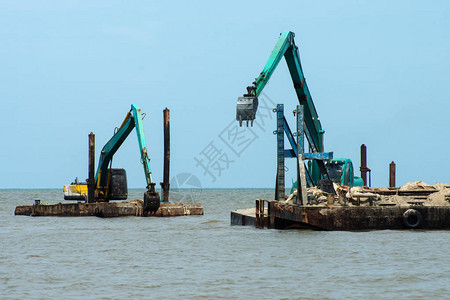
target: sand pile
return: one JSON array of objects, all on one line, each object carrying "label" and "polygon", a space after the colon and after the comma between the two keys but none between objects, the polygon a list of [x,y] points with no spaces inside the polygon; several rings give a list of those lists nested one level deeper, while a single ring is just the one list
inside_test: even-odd
[{"label": "sand pile", "polygon": [[[394,189],[383,188],[353,187],[341,186],[337,184],[333,183],[334,189],[337,193],[334,195],[323,191],[316,187],[307,188],[308,200],[308,205],[314,205],[325,206],[329,204],[338,205],[347,205],[351,206],[355,205],[366,206],[391,205],[414,205],[437,206],[450,206],[450,184],[435,183],[433,186],[420,181],[406,183],[402,187]],[[294,203],[297,193],[296,189],[285,201],[289,203]]]}]

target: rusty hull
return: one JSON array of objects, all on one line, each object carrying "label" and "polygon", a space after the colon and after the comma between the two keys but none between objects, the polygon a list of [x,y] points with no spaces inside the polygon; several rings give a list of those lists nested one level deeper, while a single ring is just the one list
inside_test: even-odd
[{"label": "rusty hull", "polygon": [[200,203],[162,203],[156,212],[144,212],[143,207],[143,201],[122,202],[108,202],[86,203],[73,203],[43,204],[25,205],[17,206],[15,210],[15,215],[40,216],[86,216],[109,217],[136,216],[147,217],[166,217],[192,215],[203,215],[203,208]]},{"label": "rusty hull", "polygon": [[421,205],[397,206],[303,206],[295,204],[289,204],[276,201],[268,201],[268,228],[286,229],[293,228],[324,230],[372,230],[395,229],[409,229],[404,223],[404,213],[409,209],[417,210],[423,217],[421,224],[415,229],[450,229],[450,206],[425,206]]}]

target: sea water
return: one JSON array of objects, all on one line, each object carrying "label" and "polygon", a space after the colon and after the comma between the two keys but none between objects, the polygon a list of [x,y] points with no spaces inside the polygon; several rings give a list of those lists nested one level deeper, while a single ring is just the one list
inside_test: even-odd
[{"label": "sea water", "polygon": [[[185,202],[202,202],[205,215],[167,218],[124,217],[120,218],[74,217],[42,217],[14,216],[14,206],[33,203],[37,198],[43,203],[64,202],[61,190],[0,190],[0,299],[257,299],[403,299],[450,299],[450,231],[389,230],[360,232],[338,232],[260,229],[230,225],[230,212],[236,209],[254,207],[254,198],[273,199],[273,189],[231,189],[209,190],[171,190],[171,196]],[[142,198],[144,190],[131,190],[129,199]]]}]

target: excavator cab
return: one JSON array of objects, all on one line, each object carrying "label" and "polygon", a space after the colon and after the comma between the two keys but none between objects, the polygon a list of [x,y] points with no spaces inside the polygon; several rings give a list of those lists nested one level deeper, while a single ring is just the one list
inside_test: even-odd
[{"label": "excavator cab", "polygon": [[125,169],[117,168],[110,168],[109,171],[111,175],[110,176],[109,191],[107,200],[126,200],[128,196],[127,181],[126,171]]},{"label": "excavator cab", "polygon": [[329,176],[332,181],[341,185],[348,186],[363,186],[363,182],[361,178],[354,175],[354,170],[352,161],[349,159],[334,159],[325,163]]}]

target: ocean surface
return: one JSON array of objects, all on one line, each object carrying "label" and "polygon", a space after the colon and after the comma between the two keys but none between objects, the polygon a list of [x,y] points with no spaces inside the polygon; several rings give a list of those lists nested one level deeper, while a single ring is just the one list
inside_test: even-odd
[{"label": "ocean surface", "polygon": [[[171,191],[172,201],[201,202],[206,215],[168,218],[149,218],[129,217],[105,219],[94,217],[40,217],[14,216],[15,205],[32,204],[36,198],[45,203],[64,202],[62,191],[58,190],[0,190],[0,299],[269,299],[450,299],[450,231],[412,231],[325,232],[290,230],[282,231],[230,225],[230,212],[236,209],[253,207],[255,198],[273,199],[273,190],[246,189],[194,190]],[[129,199],[142,198],[144,190],[129,190]]]}]

